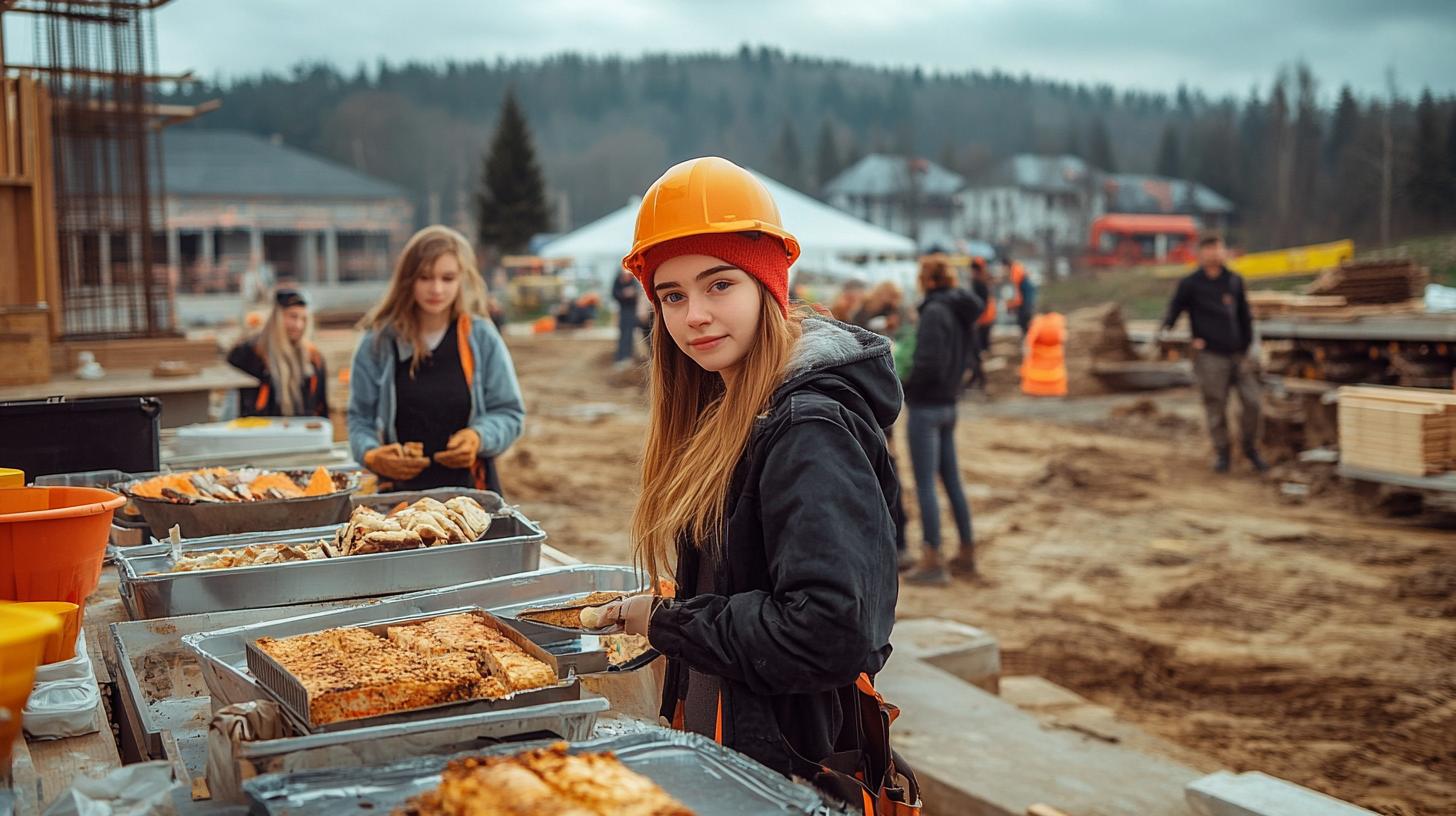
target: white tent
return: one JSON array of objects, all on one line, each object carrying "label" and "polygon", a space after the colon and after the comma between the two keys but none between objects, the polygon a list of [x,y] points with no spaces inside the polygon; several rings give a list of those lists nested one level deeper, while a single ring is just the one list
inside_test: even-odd
[{"label": "white tent", "polygon": [[[795,281],[805,278],[840,280],[858,279],[871,283],[889,279],[903,286],[913,280],[916,245],[911,239],[867,223],[755,172],[776,200],[784,225],[801,243],[801,256],[791,271]],[[571,258],[571,274],[582,289],[603,287],[619,272],[621,258],[630,250],[638,204],[634,201],[602,218],[545,244],[538,252],[544,258]]]}]

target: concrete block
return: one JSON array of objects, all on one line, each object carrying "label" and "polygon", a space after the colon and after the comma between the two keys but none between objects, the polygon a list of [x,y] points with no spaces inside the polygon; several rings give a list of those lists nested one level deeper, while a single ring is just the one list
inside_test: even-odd
[{"label": "concrete block", "polygon": [[876,679],[876,685],[890,702],[902,705],[902,714],[891,731],[896,745],[919,777],[927,813],[973,816],[1023,816],[1031,805],[1041,803],[1078,816],[1109,816],[1134,813],[1143,816],[1191,816],[1183,795],[1184,787],[1203,774],[1192,768],[1072,731],[1044,727],[1035,717],[939,668],[897,652]]},{"label": "concrete block", "polygon": [[1186,789],[1186,800],[1198,816],[1376,816],[1373,812],[1284,780],[1257,772],[1234,773],[1221,771],[1191,782]]},{"label": "concrete block", "polygon": [[1002,699],[1024,710],[1036,711],[1051,710],[1085,705],[1089,702],[1079,695],[1042,677],[1027,675],[1014,675],[1000,678],[1000,695]]},{"label": "concrete block", "polygon": [[1000,666],[999,646],[995,637],[983,630],[957,622],[935,618],[920,618],[897,621],[890,638],[897,656],[906,656],[921,660],[991,693],[997,693],[999,688]]}]

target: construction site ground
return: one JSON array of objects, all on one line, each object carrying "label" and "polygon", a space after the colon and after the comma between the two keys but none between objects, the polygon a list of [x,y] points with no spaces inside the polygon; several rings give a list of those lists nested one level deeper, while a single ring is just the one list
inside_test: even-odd
[{"label": "construction site ground", "polygon": [[[942,589],[902,585],[898,616],[952,618],[987,630],[1000,640],[1004,675],[1038,675],[1076,691],[1162,739],[1235,769],[1264,771],[1386,814],[1456,813],[1456,520],[1438,515],[1390,518],[1340,484],[1317,490],[1302,504],[1286,503],[1275,479],[1256,477],[1238,460],[1231,476],[1211,474],[1198,401],[1191,391],[1044,401],[1021,398],[1002,382],[992,401],[963,401],[958,434],[961,473],[973,511],[981,576]],[[610,341],[596,331],[585,335],[509,336],[529,415],[526,434],[498,464],[506,491],[549,531],[553,545],[587,561],[630,563],[628,523],[637,489],[637,460],[646,426],[646,394],[640,370],[613,371]],[[903,437],[896,438],[913,544],[920,529]],[[331,332],[330,359],[347,366],[349,333]],[[942,497],[943,529],[954,531]]]}]

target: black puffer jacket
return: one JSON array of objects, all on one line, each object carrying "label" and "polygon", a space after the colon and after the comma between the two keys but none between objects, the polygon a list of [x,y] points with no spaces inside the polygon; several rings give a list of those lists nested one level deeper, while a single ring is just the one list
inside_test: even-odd
[{"label": "black puffer jacket", "polygon": [[971,334],[985,304],[970,291],[954,287],[929,290],[920,308],[915,347],[910,375],[905,384],[905,401],[911,405],[949,405],[955,403],[959,395],[971,348]]},{"label": "black puffer jacket", "polygon": [[[895,529],[889,509],[899,487],[881,429],[895,420],[902,402],[887,340],[868,331],[826,319],[809,318],[789,369],[790,373],[755,426],[730,488],[722,557],[714,560],[713,593],[683,598],[654,612],[648,638],[670,660],[662,714],[672,720],[686,691],[688,667],[721,679],[723,743],[781,772],[811,775],[817,769],[798,762],[793,754],[814,762],[830,753],[843,722],[835,690],[852,684],[861,672],[877,673],[888,658],[897,592]],[[698,550],[684,547],[676,577],[680,596],[698,586]]]}]

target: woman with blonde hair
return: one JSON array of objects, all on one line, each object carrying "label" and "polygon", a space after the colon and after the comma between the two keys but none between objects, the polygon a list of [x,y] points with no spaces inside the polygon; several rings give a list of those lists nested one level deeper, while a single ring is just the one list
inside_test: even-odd
[{"label": "woman with blonde hair", "polygon": [[228,354],[227,363],[259,379],[259,386],[239,389],[240,416],[308,416],[329,417],[325,360],[311,341],[312,319],[303,293],[288,287],[275,291],[272,307],[260,331],[237,344]]},{"label": "woman with blonde hair", "polygon": [[[911,797],[895,768],[880,716],[860,716],[882,704],[870,682],[889,656],[897,586],[895,532],[888,508],[897,485],[881,428],[893,421],[901,402],[887,340],[857,327],[789,310],[788,271],[799,251],[767,189],[751,173],[721,158],[707,157],[673,166],[644,194],[631,253],[623,260],[655,303],[648,431],[642,459],[642,491],[631,522],[636,558],[658,593],[638,595],[584,612],[584,621],[621,625],[622,631],[642,635],[669,660],[662,713],[675,726],[707,736],[786,774],[802,775],[858,803],[878,797]],[[675,597],[664,597],[670,573]]]},{"label": "woman with blonde hair", "polygon": [[488,315],[486,288],[468,241],[456,231],[438,224],[420,230],[409,240],[398,259],[386,295],[359,323],[366,332],[354,353],[348,418],[350,445],[354,457],[395,490],[420,490],[441,487],[471,487],[501,491],[493,461],[521,435],[525,410],[510,354]]}]

